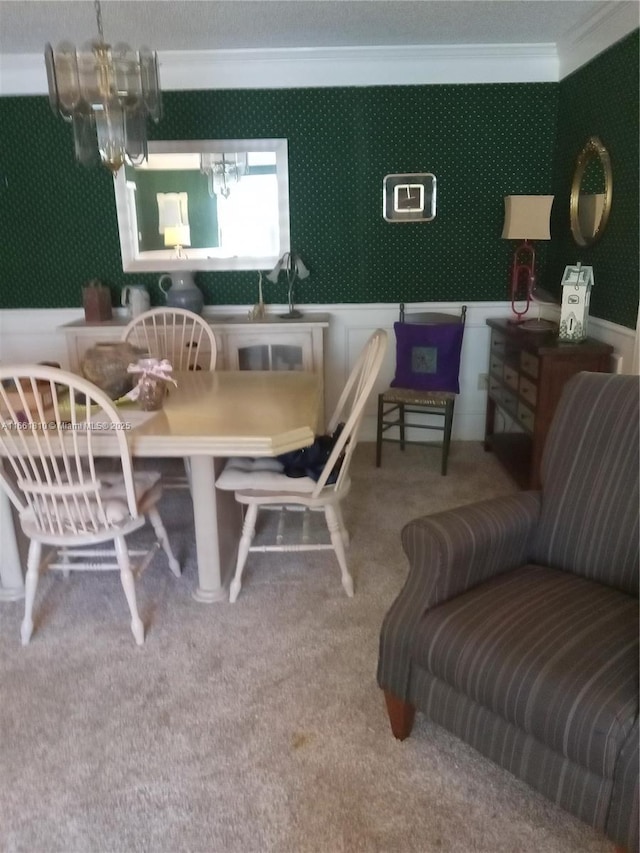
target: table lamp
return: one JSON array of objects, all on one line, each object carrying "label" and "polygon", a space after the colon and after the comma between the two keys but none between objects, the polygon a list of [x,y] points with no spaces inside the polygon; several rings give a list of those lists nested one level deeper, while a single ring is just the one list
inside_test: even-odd
[{"label": "table lamp", "polygon": [[[512,195],[504,197],[505,217],[502,238],[523,241],[515,250],[512,265],[511,286],[510,286],[512,310],[515,316],[510,322],[519,323],[527,312],[531,301],[531,294],[535,287],[535,249],[530,240],[550,240],[550,214],[554,196],[550,195]],[[516,305],[519,302],[525,302],[524,310],[519,310]]]},{"label": "table lamp", "polygon": [[190,246],[190,227],[186,225],[177,225],[173,226],[166,226],[164,230],[164,242],[165,246],[171,247],[175,248],[176,258],[183,259],[187,257],[186,253],[182,250],[184,246]]},{"label": "table lamp", "polygon": [[294,253],[286,252],[278,261],[276,265],[266,276],[269,281],[276,283],[281,272],[285,271],[288,287],[288,304],[289,310],[287,314],[281,316],[285,319],[298,319],[302,317],[302,313],[294,308],[293,292],[294,284],[297,279],[306,279],[310,274],[300,256]]}]

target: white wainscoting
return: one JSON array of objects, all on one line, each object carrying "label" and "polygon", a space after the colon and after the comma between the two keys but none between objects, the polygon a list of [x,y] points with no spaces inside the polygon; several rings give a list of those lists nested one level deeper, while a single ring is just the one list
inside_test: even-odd
[{"label": "white wainscoting", "polygon": [[[361,436],[365,440],[374,440],[375,434],[376,394],[387,387],[393,375],[395,362],[395,345],[392,326],[398,316],[398,305],[382,303],[374,304],[301,305],[303,311],[329,313],[331,318],[325,342],[325,411],[331,413],[352,365],[371,330],[380,327],[389,331],[390,342],[380,376],[367,408]],[[509,316],[511,306],[506,302],[470,302],[468,306],[460,376],[461,393],[456,404],[453,438],[459,440],[481,440],[484,433],[486,393],[480,386],[480,377],[487,372],[489,335],[486,318]],[[1,363],[34,362],[43,360],[56,361],[68,368],[65,340],[59,328],[63,324],[83,318],[82,308],[70,309],[21,309],[0,311],[0,359]],[[637,355],[634,351],[636,331],[592,317],[588,334],[613,345],[616,354],[613,369],[626,373],[638,373]],[[411,303],[411,309],[459,312],[462,303]],[[239,314],[244,308],[236,306],[209,306],[208,310],[217,315]],[[282,311],[286,306],[268,306],[275,313]],[[550,306],[544,313],[553,318],[554,309]]]},{"label": "white wainscoting", "polygon": [[[375,439],[377,394],[388,386],[395,372],[395,342],[392,325],[398,318],[398,305],[389,304],[323,306],[332,316],[325,353],[326,406],[328,412],[332,410],[351,366],[372,329],[380,327],[389,332],[389,344],[381,372],[367,407],[361,437],[365,440]],[[479,387],[479,375],[487,373],[489,338],[489,329],[485,322],[488,317],[508,316],[509,303],[476,303],[467,303],[467,316],[463,346],[460,376],[461,393],[456,405],[452,438],[460,440],[478,440],[483,438],[486,400],[486,392]],[[461,303],[411,303],[411,309],[440,311],[460,313]],[[432,440],[439,440],[438,433],[433,433]],[[430,434],[422,434],[423,441]]]}]

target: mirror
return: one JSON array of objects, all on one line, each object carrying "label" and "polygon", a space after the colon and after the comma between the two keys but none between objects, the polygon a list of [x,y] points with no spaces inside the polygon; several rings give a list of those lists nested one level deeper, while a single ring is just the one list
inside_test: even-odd
[{"label": "mirror", "polygon": [[139,166],[121,168],[114,180],[123,269],[127,272],[142,271],[271,269],[290,247],[289,219],[288,152],[286,139],[248,139],[244,140],[203,140],[150,142],[148,161]]},{"label": "mirror", "polygon": [[612,173],[609,155],[599,138],[594,136],[590,138],[578,156],[572,185],[570,201],[570,219],[571,229],[575,242],[581,246],[589,246],[602,236],[610,213],[612,198]]}]

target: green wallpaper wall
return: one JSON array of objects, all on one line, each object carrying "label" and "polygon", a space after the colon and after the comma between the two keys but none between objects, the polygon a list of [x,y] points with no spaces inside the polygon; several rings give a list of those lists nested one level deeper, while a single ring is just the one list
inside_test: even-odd
[{"label": "green wallpaper wall", "polygon": [[[636,31],[561,82],[557,141],[554,168],[554,204],[552,226],[552,249],[549,260],[549,278],[557,293],[565,266],[579,261],[593,266],[595,283],[591,297],[590,314],[635,329],[638,306],[639,272],[639,119],[640,111],[638,86],[639,64],[639,37]],[[603,236],[593,247],[583,248],[574,244],[569,227],[569,203],[571,183],[577,157],[588,138],[593,135],[599,136],[610,154],[613,178],[613,194],[611,215]]]},{"label": "green wallpaper wall", "polygon": [[[396,302],[400,300],[500,300],[506,298],[511,244],[500,239],[505,193],[550,193],[558,98],[558,84],[515,84],[170,92],[164,97],[165,117],[153,132],[154,138],[204,138],[287,137],[289,144],[292,244],[312,273],[298,291],[298,302]],[[46,97],[0,98],[0,226],[3,243],[0,255],[1,307],[56,307],[80,305],[82,283],[97,276],[113,288],[115,302],[121,285],[135,281],[148,283],[155,303],[162,302],[155,275],[124,275],[121,268],[112,181],[105,169],[88,170],[74,164],[71,128],[51,113]],[[389,224],[382,217],[382,180],[386,173],[432,170],[438,179],[438,214],[433,223]],[[256,272],[197,273],[207,304],[252,303],[256,297]],[[285,283],[265,285],[265,301],[285,302]],[[546,245],[540,252],[541,270],[545,269]]]},{"label": "green wallpaper wall", "polygon": [[[638,292],[638,40],[637,31],[559,84],[461,85],[265,90],[169,92],[164,97],[165,117],[150,133],[155,139],[190,138],[286,137],[289,141],[292,246],[301,254],[313,275],[299,287],[298,301],[319,303],[418,300],[504,300],[507,295],[512,244],[500,239],[504,194],[555,193],[551,243],[537,246],[540,284],[557,292],[564,266],[579,259],[594,266],[596,284],[592,297],[592,314],[626,326],[635,327]],[[163,303],[155,275],[125,275],[121,268],[112,179],[105,169],[87,170],[75,164],[70,128],[51,113],[46,97],[0,98],[0,308],[80,306],[82,283],[96,276],[111,286],[116,305],[122,285],[141,280],[149,286],[155,304]],[[576,155],[591,134],[598,134],[610,150],[614,174],[613,211],[603,239],[592,250],[578,250],[571,239],[568,224],[569,189]],[[382,180],[386,173],[432,170],[438,178],[438,214],[430,224],[389,224],[382,219]],[[196,277],[208,304],[250,304],[256,299],[256,272],[199,273]],[[266,302],[285,302],[284,284],[265,284]]]}]

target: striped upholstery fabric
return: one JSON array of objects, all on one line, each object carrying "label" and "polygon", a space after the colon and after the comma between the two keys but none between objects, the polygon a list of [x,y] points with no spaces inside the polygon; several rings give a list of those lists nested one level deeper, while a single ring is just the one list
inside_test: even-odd
[{"label": "striped upholstery fabric", "polygon": [[547,440],[541,473],[543,481],[544,497],[541,519],[531,557],[534,562],[571,571],[634,594],[638,595],[639,531],[639,377],[585,373],[581,373],[568,383]]},{"label": "striped upholstery fabric", "polygon": [[639,731],[639,724],[637,719],[635,725],[618,760],[606,830],[608,836],[630,851],[637,851],[639,846],[640,802],[640,790],[638,769],[640,764]]},{"label": "striped upholstery fabric", "polygon": [[384,619],[380,639],[377,683],[395,698],[416,707],[566,809],[605,832],[610,839],[632,851],[638,851],[638,557],[639,378],[582,373],[568,383],[551,428],[543,462],[543,491],[525,492],[410,521],[401,534],[409,565],[408,579]]},{"label": "striped upholstery fabric", "polygon": [[386,615],[381,632],[378,668],[378,684],[401,698],[406,698],[411,670],[413,637],[421,619],[428,609],[457,595],[498,573],[515,568],[525,562],[539,514],[539,494],[532,492],[524,492],[418,519],[407,524],[402,532],[402,540],[411,568],[404,587]]},{"label": "striped upholstery fabric", "polygon": [[416,670],[412,681],[411,700],[435,723],[441,725],[558,805],[599,830],[607,832],[607,816],[614,783],[574,763],[483,706],[476,703],[453,688],[422,670]]},{"label": "striped upholstery fabric", "polygon": [[430,611],[417,627],[413,643],[413,663],[573,762],[603,777],[612,778],[617,757],[638,715],[638,599],[566,572],[530,565],[500,576]]}]

